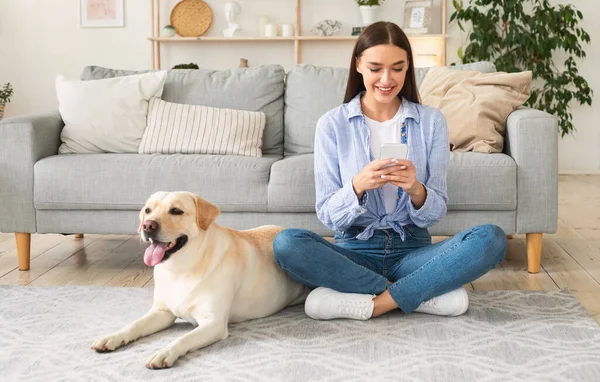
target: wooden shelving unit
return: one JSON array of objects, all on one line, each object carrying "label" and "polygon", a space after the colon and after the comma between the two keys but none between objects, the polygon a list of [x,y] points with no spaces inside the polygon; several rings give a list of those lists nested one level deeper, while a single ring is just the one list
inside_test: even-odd
[{"label": "wooden shelving unit", "polygon": [[[161,64],[160,47],[162,43],[170,43],[227,42],[235,43],[252,42],[294,42],[295,61],[296,65],[302,63],[302,42],[319,42],[352,41],[357,39],[357,36],[343,36],[339,35],[333,36],[302,35],[301,26],[301,0],[296,0],[296,11],[295,36],[289,37],[260,37],[262,36],[248,37],[244,36],[230,38],[217,36],[183,37],[160,37],[160,0],[151,0],[151,36],[147,38],[151,43],[151,59],[153,69],[161,69]],[[439,46],[440,65],[445,65],[446,59],[446,0],[441,0],[442,22],[442,34],[409,35],[409,40],[412,45],[421,41],[436,41]]]},{"label": "wooden shelving unit", "polygon": [[[196,42],[200,41],[227,42],[268,41],[274,42],[281,41],[347,41],[356,40],[358,36],[305,36],[279,37],[262,37],[258,36],[240,37],[233,37],[231,38],[215,36],[201,36],[199,37],[174,37],[170,38],[166,37],[149,37],[148,39],[152,41],[165,42]],[[409,35],[409,39],[414,40],[437,39],[442,38],[442,35],[434,34],[427,35]]]}]

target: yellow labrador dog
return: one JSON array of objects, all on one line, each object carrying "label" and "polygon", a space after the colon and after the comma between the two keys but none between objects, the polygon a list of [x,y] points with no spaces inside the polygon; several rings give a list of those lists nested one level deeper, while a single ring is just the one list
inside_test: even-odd
[{"label": "yellow labrador dog", "polygon": [[304,302],[309,290],[289,278],[274,261],[272,245],[275,237],[283,228],[275,226],[262,226],[254,229],[239,231],[220,226],[214,222],[220,211],[216,206],[191,193],[185,192],[157,192],[150,197],[140,212],[140,232],[142,240],[150,244],[144,255],[145,264],[154,267],[154,301],[152,307],[144,316],[113,334],[99,339],[93,343],[91,348],[99,352],[111,351],[137,339],[170,327],[178,317],[195,325],[194,330],[175,340],[152,356],[145,365],[149,368],[170,368],[178,358],[193,350],[198,349],[228,337],[228,324],[264,317],[277,312],[288,306]]}]

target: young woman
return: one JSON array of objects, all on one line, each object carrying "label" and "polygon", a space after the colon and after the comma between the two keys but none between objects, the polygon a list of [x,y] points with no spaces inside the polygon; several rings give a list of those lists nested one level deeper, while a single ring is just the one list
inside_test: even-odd
[{"label": "young woman", "polygon": [[[274,243],[275,260],[291,278],[314,289],[307,298],[305,308],[306,314],[315,319],[347,318],[365,320],[398,308],[406,313],[415,312],[452,316],[463,314],[468,309],[468,295],[462,286],[485,274],[503,259],[507,246],[506,234],[496,225],[479,225],[433,245],[427,227],[440,221],[447,211],[446,171],[449,158],[449,140],[445,119],[437,109],[421,105],[415,79],[412,50],[405,34],[397,25],[387,22],[370,24],[358,38],[352,56],[344,103],[321,117],[317,125],[314,150],[314,166],[316,185],[316,206],[318,218],[328,227],[336,231],[333,244],[311,231],[299,229],[286,229],[277,236]],[[378,159],[381,143],[405,143],[408,148],[407,158]]]}]

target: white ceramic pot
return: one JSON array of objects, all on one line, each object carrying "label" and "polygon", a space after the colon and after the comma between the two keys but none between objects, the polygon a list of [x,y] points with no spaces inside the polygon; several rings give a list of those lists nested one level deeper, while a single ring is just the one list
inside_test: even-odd
[{"label": "white ceramic pot", "polygon": [[361,14],[363,25],[363,26],[367,26],[377,21],[377,16],[380,6],[359,6],[359,7]]},{"label": "white ceramic pot", "polygon": [[271,23],[265,25],[265,37],[277,37],[278,33],[277,26],[277,24]]},{"label": "white ceramic pot", "polygon": [[282,24],[281,27],[281,36],[284,37],[293,37],[295,34],[295,30],[294,25],[290,24]]},{"label": "white ceramic pot", "polygon": [[166,37],[170,38],[175,36],[176,32],[176,30],[173,26],[169,25],[165,25],[167,26],[164,26],[161,32],[161,37]]}]

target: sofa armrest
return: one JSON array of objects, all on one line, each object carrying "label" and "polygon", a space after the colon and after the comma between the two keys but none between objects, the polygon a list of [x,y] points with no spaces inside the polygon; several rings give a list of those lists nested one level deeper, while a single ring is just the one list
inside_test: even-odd
[{"label": "sofa armrest", "polygon": [[36,232],[35,208],[33,203],[34,171],[34,166],[37,161],[45,157],[58,154],[58,148],[60,144],[60,134],[64,124],[58,111],[39,115],[10,118],[0,121],[0,212],[0,231],[7,232]]},{"label": "sofa armrest", "polygon": [[558,209],[558,123],[555,117],[545,112],[528,108],[520,108],[510,114],[507,120],[507,128],[505,142],[505,153],[511,156],[517,164],[517,205],[516,228],[517,233],[553,233],[557,231]]}]

